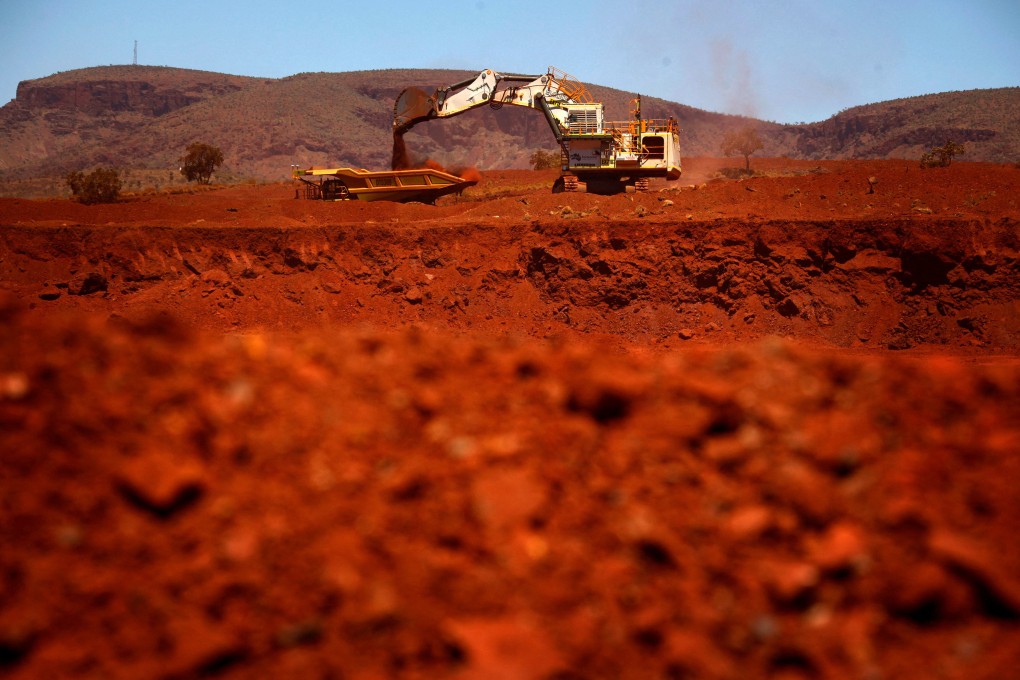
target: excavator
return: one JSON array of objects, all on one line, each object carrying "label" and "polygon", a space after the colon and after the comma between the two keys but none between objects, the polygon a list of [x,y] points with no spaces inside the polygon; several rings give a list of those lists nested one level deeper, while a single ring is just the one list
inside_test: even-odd
[{"label": "excavator", "polygon": [[621,122],[604,121],[604,104],[595,101],[585,86],[573,77],[550,66],[543,75],[502,74],[486,68],[473,78],[429,92],[416,87],[404,89],[395,101],[393,125],[395,150],[405,133],[416,125],[429,120],[452,117],[482,106],[498,109],[505,105],[520,106],[539,110],[543,113],[561,149],[561,175],[552,187],[554,192],[584,191],[603,194],[648,190],[650,178],[663,177],[671,181],[679,180],[681,173],[678,124],[674,118],[655,120],[642,118],[638,96],[632,120]]}]

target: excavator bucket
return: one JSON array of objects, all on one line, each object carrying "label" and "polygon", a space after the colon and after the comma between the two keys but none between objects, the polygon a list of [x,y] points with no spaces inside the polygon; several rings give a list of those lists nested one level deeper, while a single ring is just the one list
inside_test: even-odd
[{"label": "excavator bucket", "polygon": [[393,125],[395,130],[399,132],[405,131],[417,123],[427,119],[435,114],[435,101],[428,93],[418,87],[408,87],[398,96],[394,108],[394,116]]}]

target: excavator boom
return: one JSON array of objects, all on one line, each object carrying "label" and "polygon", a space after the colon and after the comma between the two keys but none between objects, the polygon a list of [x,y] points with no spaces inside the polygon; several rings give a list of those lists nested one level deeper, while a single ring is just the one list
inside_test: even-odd
[{"label": "excavator boom", "polygon": [[487,68],[474,78],[451,85],[438,88],[431,93],[416,87],[407,88],[398,96],[394,108],[394,130],[398,133],[405,132],[418,123],[432,119],[452,117],[486,104],[496,109],[506,104],[542,109],[542,101],[572,102],[569,89],[563,87],[551,69],[549,73],[542,75],[501,74]]}]

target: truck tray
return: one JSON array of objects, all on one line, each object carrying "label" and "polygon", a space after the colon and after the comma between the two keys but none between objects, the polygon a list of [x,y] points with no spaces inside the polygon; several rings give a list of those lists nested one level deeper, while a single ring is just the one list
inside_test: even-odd
[{"label": "truck tray", "polygon": [[324,200],[347,200],[413,202],[433,203],[441,196],[460,192],[477,183],[443,171],[430,168],[383,171],[372,171],[348,168],[318,169],[295,169],[293,177],[303,183],[306,198]]}]

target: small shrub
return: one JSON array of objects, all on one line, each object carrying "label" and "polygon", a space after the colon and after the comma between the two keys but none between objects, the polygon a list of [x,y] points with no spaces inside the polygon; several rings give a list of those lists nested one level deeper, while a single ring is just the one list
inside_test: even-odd
[{"label": "small shrub", "polygon": [[533,152],[530,158],[530,162],[534,170],[552,169],[560,167],[561,157],[559,151],[545,151],[540,149]]},{"label": "small shrub", "polygon": [[722,168],[718,171],[720,175],[728,179],[738,180],[748,178],[756,175],[755,171],[745,168],[725,167],[727,168]]},{"label": "small shrub", "polygon": [[87,174],[80,171],[71,172],[66,178],[66,182],[74,197],[80,202],[87,205],[103,203],[112,203],[117,200],[121,187],[121,182],[117,171],[110,168],[98,168]]},{"label": "small shrub", "polygon": [[941,167],[947,167],[951,164],[953,156],[965,153],[963,145],[947,140],[946,144],[941,147],[934,147],[928,152],[922,155],[920,164],[922,168]]}]

